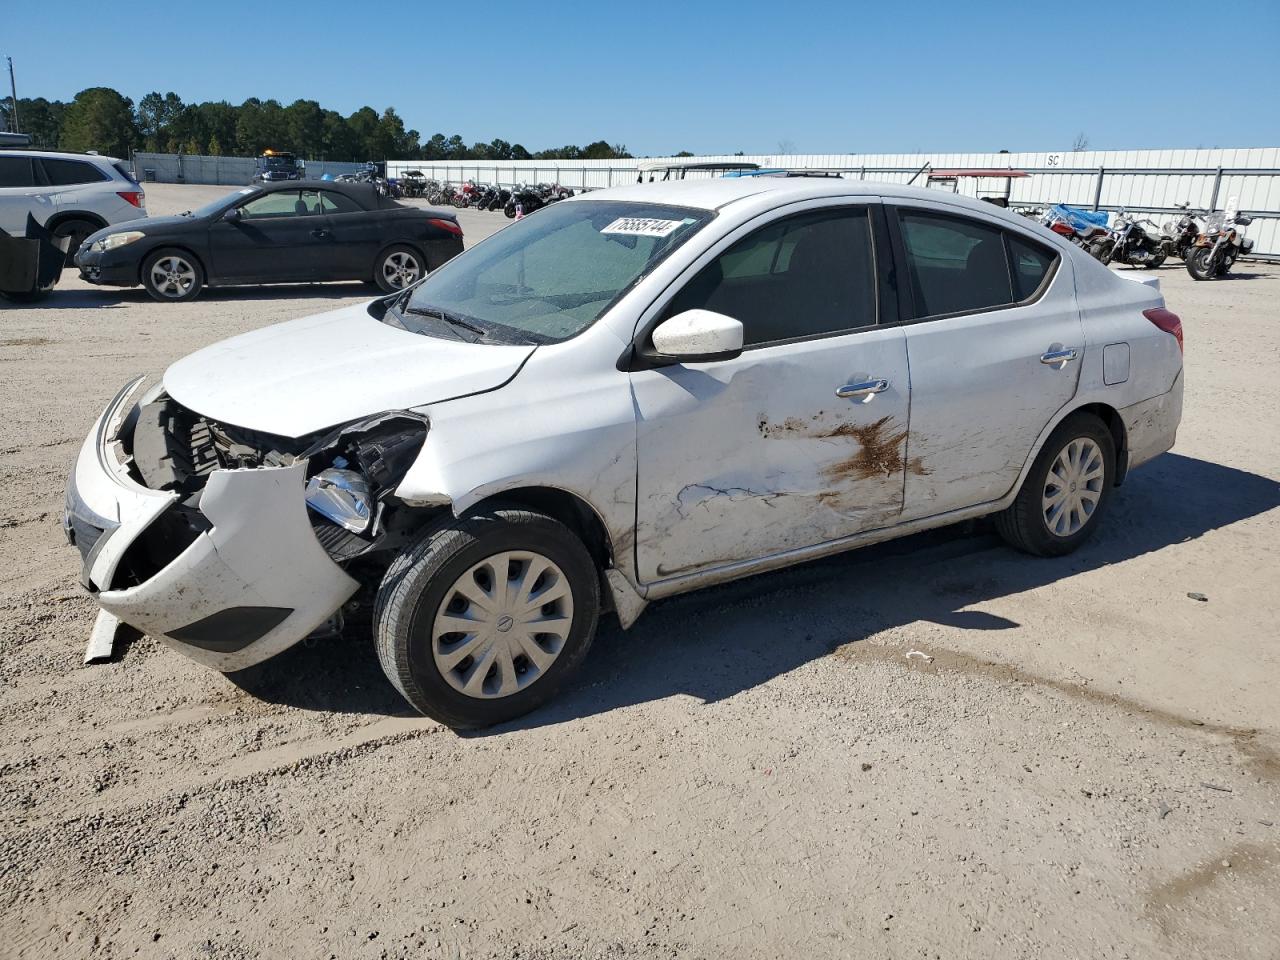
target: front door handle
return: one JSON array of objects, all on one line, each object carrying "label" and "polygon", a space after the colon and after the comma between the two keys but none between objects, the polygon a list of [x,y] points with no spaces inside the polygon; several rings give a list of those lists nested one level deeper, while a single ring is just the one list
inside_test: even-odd
[{"label": "front door handle", "polygon": [[330,236],[330,232],[322,228],[311,230],[311,236],[316,239],[324,239]]},{"label": "front door handle", "polygon": [[1068,364],[1075,359],[1075,349],[1072,347],[1067,347],[1063,349],[1052,349],[1047,353],[1042,353],[1041,358],[1042,364]]},{"label": "front door handle", "polygon": [[889,386],[889,381],[885,379],[872,379],[844,385],[836,389],[836,396],[840,398],[850,398],[867,396],[885,391]]},{"label": "front door handle", "polygon": [[1051,350],[1043,354],[1040,358],[1041,363],[1048,365],[1064,364],[1077,359],[1077,351],[1073,348],[1066,348],[1057,350]]}]

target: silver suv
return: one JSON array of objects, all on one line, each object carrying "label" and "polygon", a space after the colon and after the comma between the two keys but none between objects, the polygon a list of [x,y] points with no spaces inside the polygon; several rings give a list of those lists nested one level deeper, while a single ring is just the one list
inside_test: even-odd
[{"label": "silver suv", "polygon": [[26,236],[28,216],[60,237],[70,238],[68,257],[72,256],[86,236],[104,227],[146,216],[144,191],[134,179],[125,161],[105,156],[22,150],[0,150],[0,229],[14,236]]}]

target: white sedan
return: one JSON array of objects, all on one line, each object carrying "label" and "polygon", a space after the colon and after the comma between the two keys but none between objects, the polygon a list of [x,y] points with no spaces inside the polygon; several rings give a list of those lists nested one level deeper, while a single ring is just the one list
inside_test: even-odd
[{"label": "white sedan", "polygon": [[629,627],[649,601],[972,517],[990,515],[1013,546],[1041,557],[1073,551],[1095,531],[1126,472],[1172,447],[1182,406],[1182,329],[1155,287],[1122,278],[1036,223],[952,194],[837,179],[763,178],[647,184],[587,194],[543,209],[468,250],[407,291],[367,304],[271,327],[214,345],[176,363],[134,404],[134,382],[108,406],[81,449],[68,493],[66,531],[84,557],[83,581],[101,605],[99,640],[122,620],[218,670],[238,671],[284,650],[361,601],[372,604],[376,650],[391,681],[417,709],[456,727],[489,725],[522,714],[550,698],[584,658],[604,609]]}]

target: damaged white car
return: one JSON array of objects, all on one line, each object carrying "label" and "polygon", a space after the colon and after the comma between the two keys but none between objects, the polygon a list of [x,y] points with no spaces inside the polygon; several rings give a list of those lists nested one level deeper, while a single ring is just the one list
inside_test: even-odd
[{"label": "damaged white car", "polygon": [[397,296],[257,331],[209,347],[175,364],[136,401],[137,380],[112,399],[82,446],[68,489],[66,531],[83,556],[83,582],[101,604],[100,633],[122,620],[216,670],[238,671],[283,651],[361,601],[372,605],[376,650],[390,680],[417,709],[456,727],[489,725],[525,713],[550,697],[585,657],[602,610],[614,609],[625,628],[655,599],[980,515],[994,514],[1005,538],[1032,555],[1065,554],[1093,534],[1125,473],[1173,445],[1182,403],[1182,327],[1153,286],[1127,281],[1033,222],[955,195],[837,179],[757,178],[639,185],[572,198],[512,224]]}]

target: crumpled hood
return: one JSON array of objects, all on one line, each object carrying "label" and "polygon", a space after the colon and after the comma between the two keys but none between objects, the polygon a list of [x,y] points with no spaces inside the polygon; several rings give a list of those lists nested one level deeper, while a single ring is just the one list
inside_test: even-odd
[{"label": "crumpled hood", "polygon": [[216,421],[286,437],[298,437],[388,410],[405,409],[494,389],[511,379],[536,347],[474,344],[410,333],[377,321],[363,304],[276,325],[216,343],[171,365],[163,377],[168,394],[186,407]]}]

